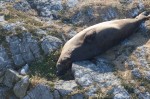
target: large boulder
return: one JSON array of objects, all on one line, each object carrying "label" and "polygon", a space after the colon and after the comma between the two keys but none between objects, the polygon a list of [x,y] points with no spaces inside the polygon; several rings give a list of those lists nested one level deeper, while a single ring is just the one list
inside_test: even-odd
[{"label": "large boulder", "polygon": [[20,98],[23,98],[26,94],[27,88],[28,90],[29,82],[29,78],[30,77],[26,76],[24,77],[18,82],[17,82],[13,88],[13,91],[16,96]]},{"label": "large boulder", "polygon": [[66,81],[60,80],[56,82],[54,88],[58,90],[61,95],[64,96],[68,95],[75,90],[76,87],[77,89],[77,85],[78,86],[74,80]]},{"label": "large boulder", "polygon": [[49,86],[41,84],[37,84],[39,85],[35,86],[35,88],[31,89],[32,90],[28,92],[28,94],[22,99],[53,99],[53,96],[51,92],[49,91],[51,90]]},{"label": "large boulder", "polygon": [[0,99],[6,99],[7,96],[9,91],[11,90],[9,88],[4,86],[0,86]]},{"label": "large boulder", "polygon": [[6,52],[5,48],[1,45],[0,46],[0,78],[4,73],[4,72],[7,68],[11,68],[12,67],[11,64],[11,60],[9,58],[7,53]]},{"label": "large boulder", "polygon": [[32,37],[33,36],[29,33],[23,33],[22,35],[22,39],[19,38],[19,37],[12,35],[14,36],[7,36],[6,39],[9,45],[11,53],[12,53],[12,58],[16,67],[18,68],[23,67],[21,66],[26,64],[24,63],[29,63],[35,60],[35,59],[39,59],[41,57],[40,52],[40,48],[38,44],[38,41]]},{"label": "large boulder", "polygon": [[4,84],[5,85],[11,88],[16,84],[14,83],[16,83],[23,77],[19,75],[19,73],[11,69],[8,69],[5,74],[3,82]]},{"label": "large boulder", "polygon": [[[89,88],[86,92],[87,95],[90,96],[97,97],[97,91],[100,90],[105,90],[106,88],[106,91],[101,93],[109,93],[109,91],[113,91],[114,86],[121,86],[121,84],[120,79],[116,76],[114,74],[114,70],[113,66],[114,67],[111,62],[106,59],[102,58],[96,58],[95,63],[95,64],[89,61],[82,61],[73,63],[72,68],[73,73],[76,81],[78,84],[84,88]],[[127,99],[129,99],[130,95],[128,93],[127,95]],[[109,88],[111,85],[111,89],[107,90],[108,86]],[[124,91],[119,92],[121,93],[119,94],[124,94],[120,92],[124,92]],[[121,88],[124,90],[126,89]],[[114,96],[117,97],[119,96]]]}]

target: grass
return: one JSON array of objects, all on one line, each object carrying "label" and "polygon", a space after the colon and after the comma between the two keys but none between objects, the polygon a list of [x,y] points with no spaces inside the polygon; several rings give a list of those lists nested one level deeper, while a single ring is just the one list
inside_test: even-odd
[{"label": "grass", "polygon": [[48,80],[53,80],[57,79],[56,72],[56,64],[59,54],[60,54],[59,51],[56,51],[51,54],[47,56],[41,61],[36,62],[32,63],[30,67],[31,73],[32,74],[29,76],[33,77],[31,76],[36,76],[47,79]]}]

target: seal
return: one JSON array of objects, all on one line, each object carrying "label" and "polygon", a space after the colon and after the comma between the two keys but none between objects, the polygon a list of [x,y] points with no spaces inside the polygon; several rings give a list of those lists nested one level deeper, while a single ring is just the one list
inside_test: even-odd
[{"label": "seal", "polygon": [[144,22],[150,18],[150,15],[146,15],[149,13],[144,12],[140,14],[137,17],[133,18],[121,19],[103,22],[89,27],[85,29],[77,34],[72,38],[68,41],[66,43],[63,48],[60,56],[58,60],[56,65],[57,67],[57,75],[59,76],[63,75],[70,69],[73,62],[89,59],[98,55],[106,51],[117,44],[121,41],[128,37],[132,34],[136,32],[139,28],[139,27],[143,21]]}]

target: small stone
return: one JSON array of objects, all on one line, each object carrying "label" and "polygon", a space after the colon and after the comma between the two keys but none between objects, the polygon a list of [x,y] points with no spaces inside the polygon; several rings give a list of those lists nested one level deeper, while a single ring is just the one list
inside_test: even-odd
[{"label": "small stone", "polygon": [[22,67],[21,71],[20,69],[20,74],[23,75],[27,75],[27,74],[29,70],[29,67],[27,63],[24,67]]},{"label": "small stone", "polygon": [[12,88],[16,82],[20,80],[22,76],[19,75],[18,72],[15,71],[11,69],[8,69],[5,74],[3,83],[5,83],[3,84],[11,88]]},{"label": "small stone", "polygon": [[20,98],[23,98],[26,94],[27,89],[29,85],[29,78],[30,77],[26,76],[24,77],[20,80],[20,81],[16,83],[13,89],[15,95]]},{"label": "small stone", "polygon": [[46,31],[45,31],[41,29],[37,29],[35,33],[39,36],[47,35]]},{"label": "small stone", "polygon": [[0,22],[4,22],[5,21],[4,16],[0,16]]}]

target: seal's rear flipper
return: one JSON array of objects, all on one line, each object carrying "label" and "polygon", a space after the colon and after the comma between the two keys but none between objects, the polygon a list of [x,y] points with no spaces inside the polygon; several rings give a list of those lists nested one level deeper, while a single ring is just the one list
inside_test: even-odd
[{"label": "seal's rear flipper", "polygon": [[143,20],[149,20],[150,18],[150,12],[149,11],[145,11],[141,13],[137,16],[135,18]]}]

